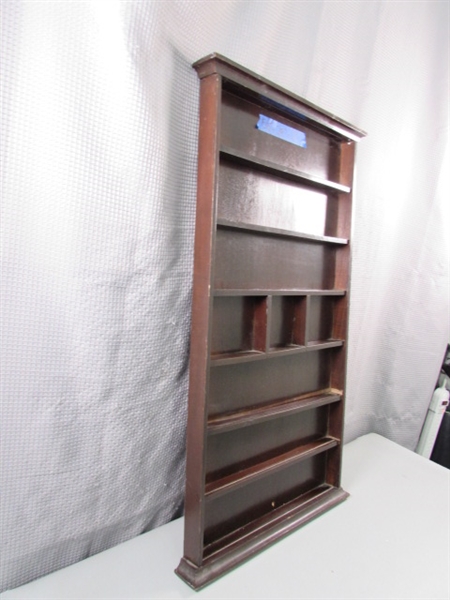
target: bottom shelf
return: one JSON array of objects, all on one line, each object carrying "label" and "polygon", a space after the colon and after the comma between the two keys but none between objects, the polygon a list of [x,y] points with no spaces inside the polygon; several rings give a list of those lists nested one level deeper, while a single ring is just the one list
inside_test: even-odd
[{"label": "bottom shelf", "polygon": [[348,495],[344,490],[323,484],[306,493],[300,497],[280,507],[267,515],[256,520],[236,532],[216,541],[205,548],[205,558],[202,565],[195,565],[183,556],[178,567],[174,572],[194,589],[198,590],[223,575],[243,561],[248,559],[276,541],[320,515],[346,499]]}]

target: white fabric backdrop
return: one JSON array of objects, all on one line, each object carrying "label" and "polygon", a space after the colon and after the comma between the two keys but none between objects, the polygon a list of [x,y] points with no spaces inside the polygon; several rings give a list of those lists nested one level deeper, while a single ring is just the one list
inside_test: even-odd
[{"label": "white fabric backdrop", "polygon": [[17,586],[171,520],[182,509],[187,375],[196,175],[198,84],[191,62],[215,50],[368,131],[359,148],[353,252],[353,283],[346,428],[347,440],[373,430],[411,448],[415,446],[448,339],[448,190],[445,179],[448,109],[448,2],[389,2],[196,0],[131,2],[110,1],[64,2],[2,2],[3,141],[3,267],[2,526],[1,589]]}]

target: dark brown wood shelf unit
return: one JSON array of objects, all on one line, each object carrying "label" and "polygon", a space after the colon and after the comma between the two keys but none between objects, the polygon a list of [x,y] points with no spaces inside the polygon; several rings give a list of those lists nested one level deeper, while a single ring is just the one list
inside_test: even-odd
[{"label": "dark brown wood shelf unit", "polygon": [[200,79],[200,116],[197,207],[194,267],[187,444],[184,555],[175,573],[197,590],[272,543],[347,498],[340,485],[349,297],[350,231],[355,144],[365,133],[216,53],[194,64]]}]

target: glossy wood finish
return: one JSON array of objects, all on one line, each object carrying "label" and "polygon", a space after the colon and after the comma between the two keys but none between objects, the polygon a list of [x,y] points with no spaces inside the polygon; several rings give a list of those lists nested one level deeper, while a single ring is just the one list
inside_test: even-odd
[{"label": "glossy wood finish", "polygon": [[[201,81],[197,215],[195,247],[188,424],[184,554],[176,573],[197,590],[285,534],[342,501],[347,495],[340,487],[341,456],[349,299],[350,226],[355,142],[364,134],[345,122],[222,57],[214,54],[194,64]],[[256,128],[260,115],[274,120],[276,127],[306,138],[306,148]]]}]

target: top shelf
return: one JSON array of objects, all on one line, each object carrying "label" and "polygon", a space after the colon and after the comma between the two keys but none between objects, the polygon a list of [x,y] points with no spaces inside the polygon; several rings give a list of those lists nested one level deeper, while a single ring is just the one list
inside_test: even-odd
[{"label": "top shelf", "polygon": [[252,167],[270,174],[292,180],[298,183],[302,183],[316,187],[322,190],[344,193],[351,193],[350,187],[334,182],[316,177],[312,175],[286,167],[280,165],[276,163],[255,157],[223,145],[220,149],[221,156],[238,163]]}]

